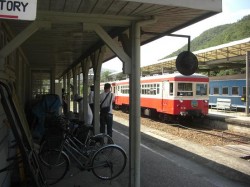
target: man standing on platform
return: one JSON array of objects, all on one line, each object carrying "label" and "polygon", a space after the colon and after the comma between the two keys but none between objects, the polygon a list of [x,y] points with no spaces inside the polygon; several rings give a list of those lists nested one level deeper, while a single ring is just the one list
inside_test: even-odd
[{"label": "man standing on platform", "polygon": [[104,93],[103,91],[100,95],[100,131],[101,133],[105,133],[105,125],[107,125],[107,133],[111,138],[112,136],[112,131],[113,121],[113,117],[112,108],[113,108],[112,104],[114,100],[114,96],[112,92],[111,94],[111,84],[107,83],[105,83],[104,88]]}]

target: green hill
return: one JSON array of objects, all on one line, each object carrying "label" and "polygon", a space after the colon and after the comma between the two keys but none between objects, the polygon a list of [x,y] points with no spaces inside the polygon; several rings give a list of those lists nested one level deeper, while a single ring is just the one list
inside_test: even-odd
[{"label": "green hill", "polygon": [[[208,30],[202,33],[202,34],[191,41],[191,51],[195,51],[227,43],[234,41],[235,41],[250,37],[250,15],[243,17],[242,19],[237,22],[231,24],[227,24],[215,27]],[[187,50],[187,45],[184,46],[173,53],[163,58],[167,58],[171,57],[176,56],[181,52]]]}]

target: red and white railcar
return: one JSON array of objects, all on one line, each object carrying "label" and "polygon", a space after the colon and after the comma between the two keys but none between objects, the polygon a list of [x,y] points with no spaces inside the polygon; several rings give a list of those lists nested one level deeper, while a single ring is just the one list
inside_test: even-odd
[{"label": "red and white railcar", "polygon": [[[172,73],[174,74],[169,74],[146,77],[141,78],[141,104],[142,114],[152,116],[157,114],[160,118],[164,119],[168,119],[169,117],[188,116],[200,117],[208,114],[208,102],[209,98],[208,94],[209,86],[209,77],[199,74],[194,74],[190,76],[185,76],[179,73]],[[124,80],[120,81],[112,82],[113,91],[115,94],[115,107],[120,108],[125,111],[129,108],[129,80]]]}]

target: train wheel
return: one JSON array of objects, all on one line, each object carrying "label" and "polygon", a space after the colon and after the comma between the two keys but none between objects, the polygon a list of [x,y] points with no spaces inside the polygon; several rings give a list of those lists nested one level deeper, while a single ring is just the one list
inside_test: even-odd
[{"label": "train wheel", "polygon": [[150,118],[155,119],[157,119],[158,112],[154,109],[150,109]]},{"label": "train wheel", "polygon": [[129,106],[127,105],[122,105],[121,108],[122,112],[127,113],[128,113],[129,109]]},{"label": "train wheel", "polygon": [[120,109],[119,105],[115,105],[114,108],[115,110],[119,110]]},{"label": "train wheel", "polygon": [[126,105],[126,113],[129,113],[129,107],[130,106]]},{"label": "train wheel", "polygon": [[165,120],[164,121],[168,123],[175,123],[176,121],[175,116],[167,114],[165,114],[164,117]]},{"label": "train wheel", "polygon": [[158,117],[161,122],[164,122],[164,114],[160,113],[159,113]]},{"label": "train wheel", "polygon": [[179,123],[182,125],[186,126],[190,125],[193,121],[193,117],[191,116],[182,116],[180,117],[179,118]]},{"label": "train wheel", "polygon": [[144,110],[145,109],[141,108],[141,117],[145,117]]},{"label": "train wheel", "polygon": [[126,108],[125,105],[122,105],[121,108],[122,112],[126,113],[124,112],[126,112]]}]

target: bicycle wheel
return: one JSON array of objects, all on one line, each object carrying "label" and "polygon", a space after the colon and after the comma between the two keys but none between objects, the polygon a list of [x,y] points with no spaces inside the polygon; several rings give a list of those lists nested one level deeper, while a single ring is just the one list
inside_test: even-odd
[{"label": "bicycle wheel", "polygon": [[105,134],[97,134],[97,135],[89,137],[86,144],[87,147],[93,147],[97,149],[99,149],[99,148],[109,144],[114,144],[114,141],[113,140],[109,135]]},{"label": "bicycle wheel", "polygon": [[54,149],[59,150],[61,146],[63,141],[64,141],[63,136],[57,135],[50,135],[48,136],[44,136],[41,141],[40,143],[40,147],[39,152],[41,152],[41,150],[45,150],[45,149],[49,150],[53,150]]},{"label": "bicycle wheel", "polygon": [[91,161],[92,171],[95,176],[103,180],[110,180],[115,178],[119,176],[124,170],[126,165],[127,157],[125,151],[120,147],[116,145],[107,145],[98,150],[93,156]]},{"label": "bicycle wheel", "polygon": [[48,184],[52,185],[60,181],[66,174],[69,169],[70,161],[66,153],[58,150],[51,150],[45,149],[45,150],[40,152],[39,155],[40,160],[42,164],[41,165],[43,171]]}]

